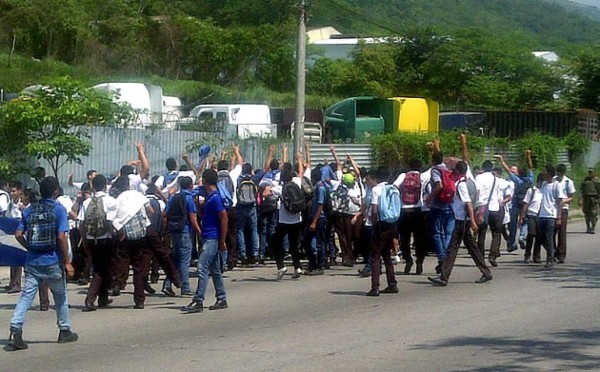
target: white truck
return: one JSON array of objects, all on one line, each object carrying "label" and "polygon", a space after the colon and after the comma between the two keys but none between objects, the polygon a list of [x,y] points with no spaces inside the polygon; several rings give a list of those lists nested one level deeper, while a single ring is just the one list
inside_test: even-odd
[{"label": "white truck", "polygon": [[277,136],[277,125],[271,122],[270,109],[268,105],[254,104],[202,104],[194,107],[191,111],[189,117],[183,119],[178,122],[179,129],[188,130],[223,132],[241,138],[246,138],[256,136]]}]

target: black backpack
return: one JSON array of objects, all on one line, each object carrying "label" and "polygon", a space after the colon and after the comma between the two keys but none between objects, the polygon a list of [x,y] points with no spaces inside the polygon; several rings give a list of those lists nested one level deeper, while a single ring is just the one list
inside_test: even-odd
[{"label": "black backpack", "polygon": [[183,193],[179,193],[172,196],[173,199],[166,215],[167,221],[167,225],[169,232],[177,233],[181,233],[186,225],[187,219],[186,197]]},{"label": "black backpack", "polygon": [[519,210],[521,209],[523,205],[523,201],[529,188],[531,188],[532,184],[529,179],[525,178],[521,178],[522,182],[521,186],[516,190],[515,195],[516,206]]},{"label": "black backpack", "polygon": [[314,196],[314,188],[309,178],[303,176],[301,179],[302,190],[304,193],[306,201],[308,202],[312,200]]},{"label": "black backpack", "polygon": [[307,205],[305,195],[301,188],[293,182],[288,182],[283,185],[282,192],[282,202],[285,209],[292,213],[299,213],[305,210]]}]

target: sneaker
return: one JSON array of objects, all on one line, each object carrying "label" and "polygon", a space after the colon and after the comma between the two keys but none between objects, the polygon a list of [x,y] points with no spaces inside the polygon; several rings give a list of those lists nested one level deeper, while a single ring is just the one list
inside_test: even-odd
[{"label": "sneaker", "polygon": [[10,328],[12,329],[10,331],[9,342],[4,348],[5,351],[15,351],[28,349],[28,345],[27,344],[22,338],[22,330],[18,330]]},{"label": "sneaker", "polygon": [[490,276],[482,275],[479,279],[474,282],[480,284],[493,280],[493,276],[491,274]]},{"label": "sneaker", "polygon": [[394,257],[393,255],[392,261],[393,259],[393,264],[397,264],[401,262],[401,258],[397,255],[395,255]]},{"label": "sneaker", "polygon": [[258,260],[258,264],[260,265],[264,265],[266,264],[264,258],[259,258]]},{"label": "sneaker", "polygon": [[380,295],[380,291],[375,289],[371,289],[370,291],[366,293],[366,296],[372,297],[376,297]]},{"label": "sneaker", "polygon": [[74,342],[78,341],[78,335],[70,330],[60,330],[57,343],[65,343]]},{"label": "sneaker", "polygon": [[409,261],[407,261],[404,268],[404,274],[407,275],[409,274],[411,270],[413,265],[413,261],[411,260]]},{"label": "sneaker", "polygon": [[428,280],[433,284],[437,286],[441,286],[443,287],[447,286],[447,281],[442,279],[441,277],[428,277]]},{"label": "sneaker", "polygon": [[135,309],[144,309],[145,306],[144,303],[137,303],[132,307]]},{"label": "sneaker", "polygon": [[113,301],[112,299],[104,298],[99,298],[98,301],[98,306],[99,308],[103,308],[108,306],[113,303]]},{"label": "sneaker", "polygon": [[184,313],[199,313],[203,311],[203,302],[193,301],[190,304],[181,308],[180,311]]},{"label": "sneaker", "polygon": [[280,269],[277,271],[276,277],[276,280],[281,280],[287,271],[287,267],[284,267]]},{"label": "sneaker", "polygon": [[188,298],[194,297],[195,293],[190,291],[185,291],[187,292],[181,292],[181,297]]},{"label": "sneaker", "polygon": [[222,300],[220,301],[216,301],[214,305],[209,306],[209,310],[217,310],[229,308],[226,300]]},{"label": "sneaker", "polygon": [[392,294],[399,293],[399,290],[397,286],[395,285],[391,285],[380,291],[380,293],[388,294]]},{"label": "sneaker", "polygon": [[164,288],[160,291],[168,297],[175,297],[177,296],[173,290],[169,287],[166,287]]},{"label": "sneaker", "polygon": [[491,258],[490,256],[489,260],[489,264],[490,263],[492,267],[497,267],[498,265],[498,264],[495,258]]},{"label": "sneaker", "polygon": [[523,240],[521,239],[520,238],[518,243],[521,249],[524,250],[526,249],[526,242]]},{"label": "sneaker", "polygon": [[148,282],[145,282],[144,285],[144,291],[149,294],[154,294],[156,293],[156,289],[155,291]]},{"label": "sneaker", "polygon": [[296,279],[300,278],[303,272],[304,271],[300,268],[296,268],[298,269],[295,269],[293,274],[292,275],[292,279]]},{"label": "sneaker", "polygon": [[371,271],[365,267],[362,267],[364,268],[358,270],[359,276],[363,278],[370,277],[371,275]]}]

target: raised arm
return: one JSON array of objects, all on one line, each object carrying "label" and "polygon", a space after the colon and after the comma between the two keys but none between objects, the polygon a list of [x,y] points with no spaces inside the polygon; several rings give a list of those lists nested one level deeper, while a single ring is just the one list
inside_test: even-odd
[{"label": "raised arm", "polygon": [[330,147],[330,150],[335,162],[337,165],[337,169],[340,170],[341,170],[341,163],[335,149],[335,145],[332,144]]},{"label": "raised arm", "polygon": [[237,165],[242,165],[244,164],[244,160],[242,155],[240,151],[240,146],[236,144],[234,144],[233,147],[234,153],[236,157]]},{"label": "raised arm", "polygon": [[296,159],[298,163],[298,173],[299,171],[298,177],[303,177],[304,173],[304,169],[303,158],[302,154],[299,151],[296,155]]},{"label": "raised arm", "polygon": [[466,163],[468,164],[470,159],[469,158],[468,147],[467,136],[463,133],[460,134],[460,139],[462,150],[462,160]]},{"label": "raised arm", "polygon": [[190,162],[189,156],[187,153],[183,153],[182,156],[182,158],[187,166],[188,166],[188,168],[194,172],[194,175],[198,176],[198,171],[194,166],[191,161]]},{"label": "raised arm", "polygon": [[282,144],[282,162],[284,163],[288,162],[288,146],[286,144]]},{"label": "raised arm", "polygon": [[136,142],[136,147],[141,165],[140,173],[139,173],[141,178],[143,179],[147,179],[149,177],[150,169],[149,163],[144,150],[144,146],[143,142],[138,142],[137,144]]},{"label": "raised arm", "polygon": [[306,159],[306,166],[307,168],[311,168],[312,165],[312,161],[310,151],[310,144],[307,142],[305,142],[304,147],[305,147]]},{"label": "raised arm", "polygon": [[356,173],[359,179],[361,176],[360,169],[359,165],[358,165],[350,154],[349,155],[348,153],[347,158],[350,162]]},{"label": "raised arm", "polygon": [[495,155],[494,157],[498,159],[500,162],[503,168],[509,175],[513,173],[511,171],[510,169],[506,163],[504,159],[503,155]]},{"label": "raised arm", "polygon": [[533,170],[534,166],[533,167],[532,155],[532,151],[529,149],[525,151],[525,153],[527,158],[528,170],[531,171]]},{"label": "raised arm", "polygon": [[276,147],[273,143],[269,147],[268,151],[267,158],[264,168],[264,172],[269,171],[271,162],[273,160]]}]

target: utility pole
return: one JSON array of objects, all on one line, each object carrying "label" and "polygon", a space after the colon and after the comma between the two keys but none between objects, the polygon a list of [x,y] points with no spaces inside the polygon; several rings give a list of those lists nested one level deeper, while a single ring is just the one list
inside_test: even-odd
[{"label": "utility pole", "polygon": [[294,152],[291,158],[293,159],[297,153],[303,151],[304,139],[305,100],[305,76],[306,54],[306,46],[305,42],[306,34],[306,0],[300,0],[300,13],[298,26],[297,43],[297,50],[296,54],[297,62],[297,66],[295,108],[294,148]]}]

